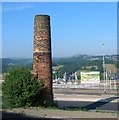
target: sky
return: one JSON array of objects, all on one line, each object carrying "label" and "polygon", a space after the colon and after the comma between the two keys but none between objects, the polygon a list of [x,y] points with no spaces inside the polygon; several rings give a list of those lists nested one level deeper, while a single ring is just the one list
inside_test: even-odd
[{"label": "sky", "polygon": [[51,21],[51,32],[52,52],[52,56],[55,57],[68,57],[79,54],[96,55],[108,54],[109,55],[113,54],[117,54],[117,3],[115,2],[48,2],[16,2],[4,3],[3,1],[2,6],[2,57],[6,58],[10,57],[15,57],[20,58],[22,57],[27,58],[31,58],[33,55],[33,47],[34,25],[34,19],[35,15],[44,14],[50,15]]}]

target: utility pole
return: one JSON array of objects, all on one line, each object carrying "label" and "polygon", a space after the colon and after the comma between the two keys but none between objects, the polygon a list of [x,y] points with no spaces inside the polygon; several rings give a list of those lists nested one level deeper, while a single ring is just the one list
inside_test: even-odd
[{"label": "utility pole", "polygon": [[110,71],[110,78],[109,76],[110,82],[110,91],[112,88],[111,83],[112,85],[111,80],[111,69]]},{"label": "utility pole", "polygon": [[104,53],[104,43],[103,45],[103,72],[104,84],[104,93],[106,93],[106,86],[105,73],[105,61],[104,56],[105,58]]}]

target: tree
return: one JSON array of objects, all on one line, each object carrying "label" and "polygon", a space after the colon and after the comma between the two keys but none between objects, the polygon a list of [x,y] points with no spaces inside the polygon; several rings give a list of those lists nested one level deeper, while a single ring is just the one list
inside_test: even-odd
[{"label": "tree", "polygon": [[97,70],[94,66],[93,67],[92,66],[90,70],[93,71]]},{"label": "tree", "polygon": [[3,107],[7,108],[7,107],[11,108],[15,107],[28,106],[37,106],[42,104],[44,102],[40,99],[42,98],[43,90],[43,83],[39,80],[34,80],[32,75],[31,74],[29,70],[22,66],[18,66],[20,67],[11,68],[9,69],[7,74],[4,75],[4,82],[2,88],[3,89],[2,91],[3,95],[2,93],[3,101]]}]

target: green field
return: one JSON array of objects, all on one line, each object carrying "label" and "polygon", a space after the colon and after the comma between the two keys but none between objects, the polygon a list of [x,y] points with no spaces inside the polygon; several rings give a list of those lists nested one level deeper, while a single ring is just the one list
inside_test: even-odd
[{"label": "green field", "polygon": [[54,66],[53,69],[54,71],[58,71],[60,68],[64,66],[65,65],[62,65],[58,66]]}]

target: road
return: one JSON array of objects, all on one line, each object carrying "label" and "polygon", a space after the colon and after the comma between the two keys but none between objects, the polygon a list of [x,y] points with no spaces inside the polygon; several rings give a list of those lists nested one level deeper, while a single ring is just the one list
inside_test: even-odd
[{"label": "road", "polygon": [[117,107],[118,102],[119,98],[119,97],[118,97],[114,95],[84,95],[80,94],[82,95],[76,94],[78,95],[74,94],[54,94],[54,99],[57,103],[60,109],[61,108],[65,108],[63,109],[72,108],[78,108],[87,110],[91,111],[96,110],[114,111],[118,111],[117,110],[119,111]]},{"label": "road", "polygon": [[117,106],[118,106],[119,100],[118,91],[114,89],[112,90],[107,90],[107,93],[105,94],[103,89],[97,89],[81,88],[55,88],[53,89],[54,93],[54,97],[55,101],[57,101],[59,107],[62,108],[79,108],[89,110],[91,111],[95,110],[99,110],[114,111],[119,111],[119,110]]}]

